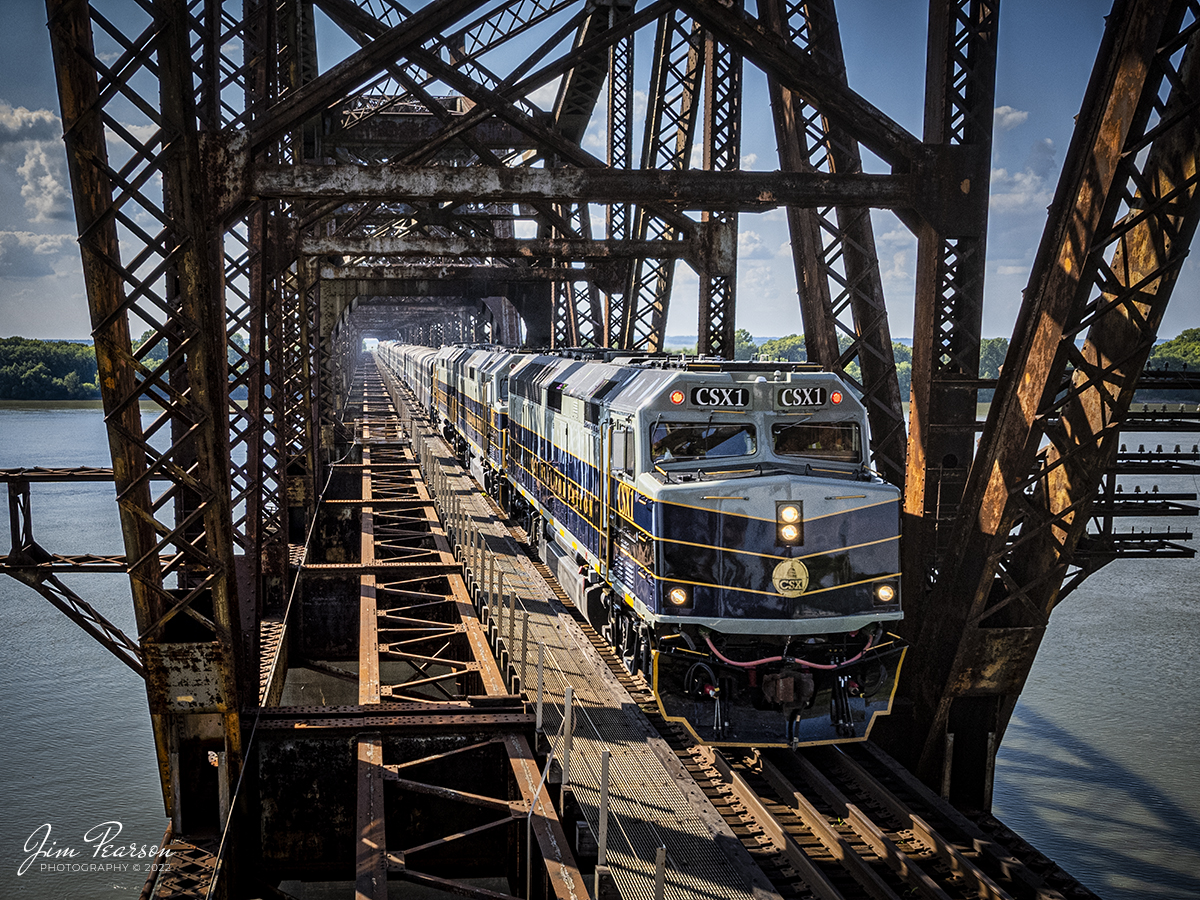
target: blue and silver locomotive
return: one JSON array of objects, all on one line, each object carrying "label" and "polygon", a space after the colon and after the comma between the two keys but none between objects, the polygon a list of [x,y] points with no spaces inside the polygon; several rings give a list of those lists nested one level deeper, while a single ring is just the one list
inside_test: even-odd
[{"label": "blue and silver locomotive", "polygon": [[810,744],[865,739],[876,716],[889,712],[905,648],[886,629],[900,617],[900,491],[871,472],[866,410],[835,375],[799,364],[747,363],[594,354],[589,356],[540,355],[485,348],[445,347],[438,351],[383,342],[377,352],[431,410],[476,476],[538,539],[539,551],[577,605],[614,646],[630,670],[646,673],[665,718],[685,724],[700,741],[730,745]]}]

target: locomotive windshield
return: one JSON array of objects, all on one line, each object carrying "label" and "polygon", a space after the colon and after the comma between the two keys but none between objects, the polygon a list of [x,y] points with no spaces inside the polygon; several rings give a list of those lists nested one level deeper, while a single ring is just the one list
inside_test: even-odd
[{"label": "locomotive windshield", "polygon": [[859,425],[853,422],[797,422],[772,425],[772,435],[776,454],[784,456],[797,456],[814,457],[837,461],[861,462],[861,436]]},{"label": "locomotive windshield", "polygon": [[659,422],[654,425],[651,435],[651,451],[653,463],[753,455],[758,450],[754,425],[735,423],[699,423]]}]

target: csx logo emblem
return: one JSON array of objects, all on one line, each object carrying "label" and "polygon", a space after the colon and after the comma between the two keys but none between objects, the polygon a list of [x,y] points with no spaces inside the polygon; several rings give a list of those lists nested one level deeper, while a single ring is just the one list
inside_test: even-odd
[{"label": "csx logo emblem", "polygon": [[807,588],[810,580],[809,572],[801,560],[789,559],[781,562],[774,569],[772,579],[776,590],[785,597],[793,598],[801,596]]},{"label": "csx logo emblem", "polygon": [[691,404],[701,406],[746,406],[749,401],[749,390],[742,388],[697,387],[691,391]]},{"label": "csx logo emblem", "polygon": [[784,407],[815,406],[823,405],[826,400],[826,390],[822,387],[810,387],[808,388],[789,388],[780,390],[777,397],[779,406]]}]

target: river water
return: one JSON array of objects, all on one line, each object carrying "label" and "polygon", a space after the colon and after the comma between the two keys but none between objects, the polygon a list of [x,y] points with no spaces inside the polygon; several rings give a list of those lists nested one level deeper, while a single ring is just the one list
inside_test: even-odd
[{"label": "river water", "polygon": [[[1032,674],[998,756],[994,809],[998,817],[1104,898],[1200,898],[1200,748],[1200,705],[1191,654],[1200,608],[1200,560],[1116,562],[1092,577],[1055,611]],[[119,821],[122,833],[108,846],[156,845],[166,826],[143,687],[139,679],[31,589],[0,576],[0,736],[0,898],[48,900],[136,897],[145,878],[144,860],[96,856],[96,827]],[[0,467],[110,465],[101,412],[87,406],[47,408],[0,406]],[[111,484],[33,486],[34,535],[43,547],[58,552],[122,552]],[[127,633],[134,633],[132,607],[124,575],[65,576],[64,580]],[[23,874],[17,874],[50,825],[47,848],[74,850],[75,858],[36,859]],[[1197,491],[1196,477],[1156,478],[1162,491]],[[1147,435],[1147,444],[1175,444],[1179,437]],[[43,870],[42,865],[69,866],[77,871]],[[1187,518],[1173,523],[1198,528],[1200,522]],[[78,871],[83,866],[128,867]]]}]

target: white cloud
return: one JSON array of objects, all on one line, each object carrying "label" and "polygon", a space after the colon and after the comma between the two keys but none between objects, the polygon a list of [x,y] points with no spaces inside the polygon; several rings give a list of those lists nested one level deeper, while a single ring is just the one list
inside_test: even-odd
[{"label": "white cloud", "polygon": [[1052,198],[1052,188],[1045,177],[1028,168],[1021,172],[1010,173],[1006,168],[992,169],[990,204],[992,209],[997,212],[1036,211],[1043,215]]},{"label": "white cloud", "polygon": [[585,134],[582,142],[584,147],[599,150],[607,151],[607,129],[603,127],[596,129],[589,129]]},{"label": "white cloud", "polygon": [[1004,276],[1013,276],[1017,275],[1028,274],[1030,267],[1027,265],[997,265],[995,270],[997,275]]},{"label": "white cloud", "polygon": [[740,167],[743,169],[749,169],[754,165],[758,158],[757,154],[752,153],[741,156]]},{"label": "white cloud", "polygon": [[911,244],[915,244],[916,239],[912,232],[902,226],[898,226],[881,233],[876,233],[876,242],[878,246],[894,246]]},{"label": "white cloud", "polygon": [[740,267],[738,286],[740,293],[749,293],[761,295],[771,295],[775,293],[777,286],[774,272],[771,266],[765,263],[753,263],[747,266]]},{"label": "white cloud", "polygon": [[1006,105],[994,108],[994,123],[996,128],[1003,131],[1010,130],[1022,124],[1028,119],[1029,113]]},{"label": "white cloud", "polygon": [[0,100],[0,144],[9,144],[30,141],[40,141],[61,140],[62,132],[61,121],[56,113],[49,109],[31,110],[24,107],[14,107]]},{"label": "white cloud", "polygon": [[39,223],[70,218],[72,213],[66,175],[65,158],[61,142],[61,119],[50,109],[29,110],[0,101],[0,170],[11,166],[21,184],[20,190],[30,222]]},{"label": "white cloud", "polygon": [[74,252],[76,238],[71,234],[42,234],[20,231],[0,231],[0,277],[37,277],[55,274],[54,266],[60,254],[67,250]]},{"label": "white cloud", "polygon": [[16,169],[23,181],[20,191],[32,223],[39,223],[72,218],[72,213],[69,191],[65,183],[64,161],[60,150],[49,152],[48,142],[37,141],[26,149],[25,161]]},{"label": "white cloud", "polygon": [[559,85],[561,81],[561,76],[534,90],[527,95],[527,99],[545,111],[552,108],[557,96]]},{"label": "white cloud", "polygon": [[769,246],[758,232],[751,230],[742,230],[738,236],[738,255],[740,259],[765,259],[774,256]]},{"label": "white cloud", "polygon": [[[121,127],[125,129],[133,138],[143,144],[147,143],[159,130],[159,126],[153,123],[141,124],[121,123]],[[108,134],[110,141],[115,140],[124,140],[116,135],[116,133],[110,131]]]},{"label": "white cloud", "polygon": [[895,286],[910,286],[914,274],[909,270],[909,251],[903,250],[892,253],[892,264],[889,268],[885,268],[881,259],[880,273],[882,282],[885,288]]}]

